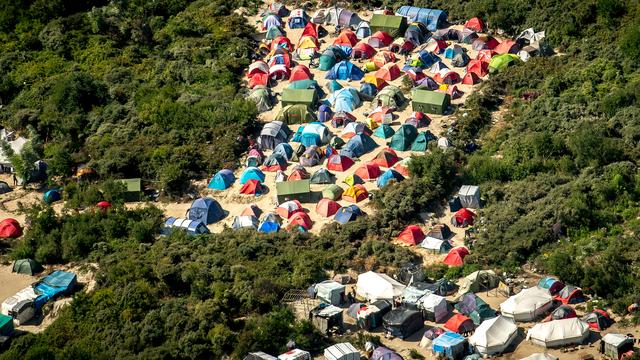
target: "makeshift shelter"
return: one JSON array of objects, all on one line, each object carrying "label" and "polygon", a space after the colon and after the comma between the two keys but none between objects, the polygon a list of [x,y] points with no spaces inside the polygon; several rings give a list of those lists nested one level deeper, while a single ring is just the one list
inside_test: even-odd
[{"label": "makeshift shelter", "polygon": [[15,261],[12,268],[12,272],[28,275],[32,276],[43,271],[42,265],[36,261],[32,259],[20,259]]},{"label": "makeshift shelter", "polygon": [[396,15],[406,17],[411,22],[419,22],[425,25],[428,30],[432,32],[443,26],[447,19],[447,14],[445,11],[411,6],[402,6],[396,11]]},{"label": "makeshift shelter", "polygon": [[410,150],[411,146],[416,138],[417,136],[417,129],[412,125],[404,124],[400,126],[400,127],[393,136],[390,142],[389,147],[392,149],[399,151],[405,151]]},{"label": "makeshift shelter", "polygon": [[340,155],[347,156],[351,158],[357,158],[375,149],[378,145],[366,134],[362,133],[354,136],[350,139],[340,151]]},{"label": "makeshift shelter", "polygon": [[468,353],[468,343],[466,338],[457,333],[448,331],[433,340],[432,345],[432,349],[436,355],[442,356],[448,359],[460,359]]},{"label": "makeshift shelter", "polygon": [[356,285],[356,293],[358,296],[371,302],[379,300],[392,300],[397,297],[401,296],[405,286],[392,278],[385,274],[370,271],[359,275]]},{"label": "makeshift shelter", "polygon": [[544,314],[553,306],[553,299],[547,290],[535,286],[530,288],[524,289],[517,294],[512,296],[500,305],[500,310],[503,315],[514,318],[515,321],[532,321]]},{"label": "makeshift shelter", "polygon": [[256,230],[259,225],[259,220],[255,216],[245,215],[236,216],[233,221],[232,226],[233,230],[250,229]]},{"label": "makeshift shelter", "polygon": [[457,285],[446,279],[443,278],[438,280],[434,283],[430,285],[426,288],[434,293],[434,294],[442,296],[447,296],[455,293],[456,289],[458,288]]},{"label": "makeshift shelter", "polygon": [[284,219],[288,219],[298,212],[303,212],[304,210],[300,202],[296,200],[289,200],[291,201],[286,201],[282,203],[277,207],[276,212],[280,217]]},{"label": "makeshift shelter", "polygon": [[298,200],[299,202],[306,203],[310,202],[311,197],[310,186],[310,182],[308,178],[304,180],[292,181],[288,181],[276,183],[277,198],[279,203],[291,200]]},{"label": "makeshift shelter", "polygon": [[239,192],[241,194],[248,195],[252,195],[259,196],[266,192],[266,187],[263,186],[261,182],[257,180],[252,179],[246,181],[241,188]]},{"label": "makeshift shelter", "polygon": [[422,309],[423,318],[427,320],[439,323],[443,322],[445,318],[449,315],[449,307],[445,297],[430,293],[419,300],[418,304],[418,308]]},{"label": "makeshift shelter", "polygon": [[379,176],[376,183],[379,188],[381,188],[391,183],[394,183],[402,181],[406,178],[403,178],[405,177],[395,170],[391,169],[388,169],[383,173]]},{"label": "makeshift shelter", "polygon": [[634,338],[627,335],[620,334],[614,333],[610,333],[603,336],[600,342],[599,352],[610,358],[615,360],[620,359],[626,354],[633,353],[635,340]]},{"label": "makeshift shelter", "polygon": [[397,240],[402,242],[408,245],[417,245],[421,243],[425,237],[424,233],[420,227],[416,225],[408,225],[398,236]]},{"label": "makeshift shelter", "polygon": [[339,343],[331,346],[325,349],[323,354],[326,360],[360,360],[360,352],[354,346],[347,342],[348,343]]},{"label": "makeshift shelter", "polygon": [[392,85],[388,85],[381,89],[378,93],[373,100],[372,103],[373,106],[378,106],[378,104],[391,108],[397,109],[404,105],[406,100],[400,88]]},{"label": "makeshift shelter", "polygon": [[553,347],[559,347],[574,344],[582,344],[588,337],[590,332],[588,324],[577,318],[569,318],[571,319],[556,320],[544,323],[539,323],[535,325],[527,331],[527,340],[530,340],[534,344],[548,348]]},{"label": "makeshift shelter", "polygon": [[427,151],[428,147],[428,143],[431,141],[435,141],[437,138],[431,132],[427,130],[418,134],[415,139],[411,146],[411,150],[414,151],[419,152],[423,152]]},{"label": "makeshift shelter", "polygon": [[474,220],[476,216],[476,214],[465,208],[459,210],[452,216],[451,221],[452,224],[457,227],[465,227],[474,224]]},{"label": "makeshift shelter", "polygon": [[[392,137],[395,133],[395,132],[390,125],[386,124],[383,124],[377,128],[373,133],[373,136],[375,136],[379,138],[386,139]],[[385,165],[382,165],[378,162],[379,165],[383,166]],[[384,162],[384,159],[380,160]],[[378,159],[376,158],[377,159],[373,161],[375,161]]]},{"label": "makeshift shelter", "polygon": [[554,299],[564,304],[575,304],[580,303],[585,301],[584,294],[580,288],[569,285],[567,285],[555,295]]},{"label": "makeshift shelter", "polygon": [[518,328],[511,318],[499,316],[485,321],[476,328],[474,333],[469,339],[469,343],[482,355],[490,355],[503,353],[514,341],[518,335]]},{"label": "makeshift shelter", "polygon": [[348,60],[343,60],[334,65],[329,72],[325,76],[326,79],[349,80],[355,81],[360,80],[364,77],[364,72]]},{"label": "makeshift shelter", "polygon": [[283,107],[277,115],[275,120],[281,122],[285,124],[298,124],[312,122],[316,120],[315,116],[308,106],[301,104],[296,104],[294,105],[288,105]]},{"label": "makeshift shelter", "polygon": [[279,215],[275,213],[267,213],[261,220],[259,225],[257,229],[259,233],[260,232],[265,233],[270,233],[279,231],[281,227],[281,219]]},{"label": "makeshift shelter", "polygon": [[281,143],[286,142],[291,134],[291,130],[289,128],[284,122],[280,121],[271,121],[273,122],[266,123],[261,131],[260,135],[257,140],[258,144],[261,149],[273,149]]},{"label": "makeshift shelter", "polygon": [[8,218],[0,221],[0,238],[17,238],[21,236],[23,232],[22,233],[22,228],[18,221],[12,218]]},{"label": "makeshift shelter", "polygon": [[464,265],[464,258],[470,253],[466,247],[458,247],[450,250],[448,254],[443,261],[443,263],[449,266],[456,267]]},{"label": "makeshift shelter", "polygon": [[379,78],[388,81],[392,81],[400,77],[401,76],[401,72],[397,64],[393,63],[387,63],[378,70],[375,74],[376,78]]},{"label": "makeshift shelter", "polygon": [[355,29],[356,35],[358,39],[363,39],[369,37],[372,33],[371,31],[369,22],[365,21],[360,21],[356,27]]},{"label": "makeshift shelter", "polygon": [[494,271],[490,270],[480,270],[474,272],[462,279],[461,278],[458,294],[462,295],[469,292],[474,292],[487,291],[498,286],[500,280]]},{"label": "makeshift shelter", "polygon": [[376,32],[381,31],[388,33],[391,37],[397,37],[402,36],[407,28],[407,18],[402,16],[398,16],[379,14],[373,14],[369,25],[372,32]]},{"label": "makeshift shelter", "polygon": [[450,104],[450,95],[428,90],[414,90],[412,96],[412,109],[419,112],[437,114],[441,115],[445,113]]},{"label": "makeshift shelter", "polygon": [[393,37],[389,34],[383,31],[376,31],[369,38],[367,42],[369,45],[375,48],[381,48],[389,46],[393,41]]},{"label": "makeshift shelter", "polygon": [[[350,205],[339,209],[334,216],[334,220],[339,223],[344,224],[348,222],[354,221],[365,214],[355,205]],[[323,194],[324,197],[324,191]]]},{"label": "makeshift shelter", "polygon": [[263,352],[252,352],[243,358],[243,360],[279,360],[275,357],[267,354]]},{"label": "makeshift shelter", "polygon": [[192,220],[180,218],[169,217],[164,223],[164,227],[162,231],[163,234],[167,235],[174,231],[175,229],[179,229],[187,232],[187,234],[192,235],[208,234],[210,233],[208,229],[205,224],[199,221]]},{"label": "makeshift shelter", "polygon": [[46,191],[43,196],[43,201],[48,204],[51,204],[62,199],[62,197],[58,189],[52,189],[47,191]]},{"label": "makeshift shelter", "polygon": [[480,208],[481,205],[480,200],[480,191],[478,186],[463,185],[458,192],[457,196],[459,197],[462,207],[476,209]]},{"label": "makeshift shelter", "polygon": [[517,55],[506,53],[508,54],[503,54],[492,57],[489,63],[489,72],[492,73],[497,72],[507,67],[521,62],[521,59]]},{"label": "makeshift shelter", "polygon": [[459,312],[471,318],[475,325],[478,325],[489,319],[496,317],[496,311],[491,308],[488,304],[474,293],[465,293],[459,300],[455,307]]},{"label": "makeshift shelter", "polygon": [[420,243],[420,247],[429,250],[434,253],[441,254],[448,253],[448,251],[452,249],[451,243],[447,240],[438,239],[430,236],[426,236],[422,242]]},{"label": "makeshift shelter", "polygon": [[[595,309],[591,313],[587,314],[580,319],[587,323],[589,327],[597,331],[601,331],[606,329],[611,326],[614,322],[610,317],[606,311],[599,309]],[[566,305],[562,305],[561,307],[569,307]]]},{"label": "makeshift shelter", "polygon": [[540,279],[538,283],[539,288],[547,289],[552,296],[555,295],[566,286],[565,285],[564,283],[552,277],[545,277],[541,279]]},{"label": "makeshift shelter", "polygon": [[344,191],[342,195],[342,199],[346,201],[356,203],[364,200],[368,198],[368,193],[366,188],[360,184],[356,184],[351,186]]},{"label": "makeshift shelter", "polygon": [[555,320],[559,320],[568,318],[572,318],[577,317],[575,310],[571,307],[567,305],[562,305],[553,310],[550,315],[546,317],[543,321],[543,322]]},{"label": "makeshift shelter", "polygon": [[332,184],[323,189],[322,193],[322,197],[325,198],[330,199],[335,201],[340,200],[344,191],[339,185],[333,184]]},{"label": "makeshift shelter", "polygon": [[461,334],[465,334],[470,332],[474,330],[475,326],[472,320],[466,316],[456,313],[443,325],[445,329]]},{"label": "makeshift shelter", "polygon": [[187,218],[190,220],[200,221],[206,225],[218,222],[225,217],[225,212],[217,201],[213,199],[209,198],[198,198],[192,202],[191,207],[187,211]]},{"label": "makeshift shelter", "polygon": [[367,162],[369,163],[365,163],[355,170],[354,174],[358,176],[364,180],[373,180],[380,176],[381,172],[380,167],[376,164],[372,162]]},{"label": "makeshift shelter", "polygon": [[404,307],[398,307],[383,316],[383,324],[385,331],[395,337],[397,337],[403,340],[424,327],[424,325],[421,312],[419,311]]},{"label": "makeshift shelter", "polygon": [[329,217],[334,216],[341,207],[336,201],[326,198],[322,198],[316,206],[316,212],[320,215],[324,217]]}]

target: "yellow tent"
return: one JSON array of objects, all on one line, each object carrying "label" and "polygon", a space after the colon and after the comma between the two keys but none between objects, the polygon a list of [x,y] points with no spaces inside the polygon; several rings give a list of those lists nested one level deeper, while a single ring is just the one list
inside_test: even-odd
[{"label": "yellow tent", "polygon": [[369,117],[365,120],[365,122],[367,127],[372,130],[375,130],[379,125],[373,118]]},{"label": "yellow tent", "polygon": [[385,84],[385,80],[380,78],[378,78],[374,75],[376,74],[369,74],[365,76],[363,80],[365,83],[369,83],[374,85],[375,87],[379,89]]},{"label": "yellow tent", "polygon": [[365,188],[361,185],[356,185],[358,186],[351,186],[343,192],[342,199],[346,201],[353,202],[358,202],[363,200],[367,198],[368,197],[368,193]]},{"label": "yellow tent", "polygon": [[306,36],[302,37],[299,42],[297,48],[300,49],[308,49],[312,48],[318,50],[318,47],[314,37],[310,36]]},{"label": "yellow tent", "polygon": [[442,84],[439,86],[439,90],[443,91],[447,91],[448,89],[448,85],[446,84]]},{"label": "yellow tent", "polygon": [[371,61],[364,64],[363,69],[366,72],[372,72],[378,70],[378,69],[377,65],[373,62],[372,63]]},{"label": "yellow tent", "polygon": [[364,181],[357,175],[353,174],[346,177],[343,182],[344,183],[350,186],[354,186],[356,184],[364,184]]}]

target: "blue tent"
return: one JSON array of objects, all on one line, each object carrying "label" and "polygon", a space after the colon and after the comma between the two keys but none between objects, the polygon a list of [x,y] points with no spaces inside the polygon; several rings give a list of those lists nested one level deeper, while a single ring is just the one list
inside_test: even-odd
[{"label": "blue tent", "polygon": [[334,220],[339,223],[344,224],[351,221],[355,221],[359,217],[363,216],[364,214],[358,206],[354,205],[350,205],[345,207],[339,208],[334,217]]},{"label": "blue tent", "polygon": [[208,188],[213,189],[220,190],[224,190],[230,187],[235,181],[235,177],[232,171],[228,169],[222,169],[214,175],[209,183]]},{"label": "blue tent", "polygon": [[330,106],[325,104],[324,104],[319,107],[318,114],[318,121],[321,122],[326,122],[331,120],[333,116],[333,112]]},{"label": "blue tent", "polygon": [[290,160],[293,155],[293,148],[287,143],[280,143],[274,148],[273,153],[274,154],[279,154],[283,157],[288,160]]},{"label": "blue tent", "polygon": [[338,81],[334,80],[333,80],[326,85],[328,90],[332,93],[337,90],[342,89],[343,87]]},{"label": "blue tent", "polygon": [[352,87],[345,87],[334,92],[327,98],[327,102],[331,104],[334,108],[336,112],[351,112],[361,105],[358,93],[356,89]]},{"label": "blue tent", "polygon": [[263,172],[259,169],[255,167],[249,167],[245,169],[240,178],[240,184],[244,185],[248,180],[256,180],[262,183],[265,181],[265,176]]},{"label": "blue tent", "polygon": [[77,284],[77,278],[76,274],[69,272],[60,270],[56,270],[49,275],[40,280],[34,287],[36,291],[39,295],[34,302],[36,310],[40,309],[45,303],[59,295],[71,293]]},{"label": "blue tent", "polygon": [[433,350],[436,354],[441,354],[448,358],[453,359],[460,358],[466,354],[467,350],[467,341],[465,337],[459,334],[452,332],[448,331],[433,340],[432,344]]},{"label": "blue tent", "polygon": [[210,233],[208,229],[205,224],[199,221],[192,220],[179,218],[169,217],[165,222],[164,227],[161,232],[165,235],[168,235],[176,229],[181,229],[186,231],[188,235],[193,235],[206,234]]},{"label": "blue tent", "polygon": [[56,189],[52,189],[47,191],[46,191],[43,196],[43,201],[48,204],[51,204],[62,199],[60,192]]},{"label": "blue tent", "polygon": [[434,64],[441,61],[441,59],[436,55],[431,52],[424,50],[423,50],[418,53],[418,59],[422,62],[424,67],[430,67]]},{"label": "blue tent", "polygon": [[422,23],[426,26],[429,31],[435,31],[439,28],[443,26],[447,19],[447,15],[446,11],[431,9],[417,7],[411,6],[402,6],[396,11],[396,15],[401,16],[407,17],[410,22],[418,22]]},{"label": "blue tent", "polygon": [[302,11],[300,12],[295,13],[295,15],[302,15],[300,16],[294,16],[293,17],[294,13],[290,16],[288,20],[288,24],[290,29],[296,29],[303,28],[307,25],[308,21],[309,18],[307,14]]},{"label": "blue tent", "polygon": [[279,231],[281,227],[280,218],[277,214],[273,213],[269,213],[263,218],[258,227],[258,232],[268,233],[275,232]]},{"label": "blue tent", "polygon": [[359,91],[360,95],[366,100],[370,101],[374,98],[378,91],[376,86],[374,84],[368,83],[362,83],[362,84]]},{"label": "blue tent", "polygon": [[391,169],[389,169],[377,178],[377,185],[380,189],[381,188],[387,185],[389,182],[394,181],[399,182],[405,179],[404,176],[395,170]]},{"label": "blue tent", "polygon": [[346,80],[355,80],[353,81],[361,80],[364,76],[364,72],[348,60],[343,60],[333,66],[333,67],[327,74],[325,78],[327,79]]},{"label": "blue tent", "polygon": [[190,208],[187,212],[187,219],[193,220],[201,222],[205,224],[211,224],[219,221],[225,217],[225,213],[220,205],[216,200],[209,198],[200,198],[193,201]]},{"label": "blue tent", "polygon": [[356,158],[361,156],[371,151],[378,146],[372,138],[365,134],[357,134],[350,139],[345,146],[341,149],[340,154],[352,158]]}]

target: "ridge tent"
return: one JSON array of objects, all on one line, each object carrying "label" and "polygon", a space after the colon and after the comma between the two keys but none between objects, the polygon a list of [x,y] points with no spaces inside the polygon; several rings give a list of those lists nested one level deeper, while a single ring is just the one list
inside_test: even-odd
[{"label": "ridge tent", "polygon": [[309,17],[303,9],[296,9],[292,11],[291,12],[289,16],[288,21],[289,28],[294,29],[304,28],[307,24],[309,21]]},{"label": "ridge tent", "polygon": [[334,216],[341,207],[336,201],[326,198],[322,198],[316,206],[316,212],[324,217],[329,217]]},{"label": "ridge tent", "polygon": [[292,181],[288,181],[280,182],[276,183],[277,197],[278,202],[281,203],[290,200],[297,200],[302,203],[306,203],[310,202],[310,179],[303,179],[305,180]]},{"label": "ridge tent", "polygon": [[387,15],[381,14],[373,14],[369,25],[372,32],[384,31],[393,37],[397,37],[402,36],[407,28],[407,18],[402,16]]},{"label": "ridge tent", "polygon": [[521,62],[521,59],[517,55],[513,54],[500,54],[492,57],[489,63],[489,72],[492,73],[500,71],[505,68],[511,65]]},{"label": "ridge tent", "polygon": [[488,319],[495,318],[497,314],[488,304],[474,293],[465,293],[459,300],[455,307],[459,312],[472,319],[475,325],[479,325]]},{"label": "ridge tent", "polygon": [[397,109],[403,106],[406,100],[400,88],[392,85],[388,85],[381,89],[378,93],[374,98],[372,102],[372,108],[380,105],[388,107]]},{"label": "ridge tent", "polygon": [[263,194],[266,190],[266,189],[262,184],[261,182],[257,180],[251,179],[252,180],[247,180],[241,188],[239,192],[240,194],[251,195],[259,196]]},{"label": "ridge tent", "polygon": [[444,328],[459,334],[463,334],[468,333],[474,330],[475,326],[472,320],[468,317],[458,313],[456,313],[444,324]]},{"label": "ridge tent", "polygon": [[445,297],[444,297],[431,293],[424,297],[419,300],[418,307],[422,309],[423,315],[425,319],[431,321],[439,323],[445,319],[449,313],[449,309],[448,304]]},{"label": "ridge tent", "polygon": [[531,321],[545,313],[553,306],[553,299],[547,290],[535,286],[527,289],[524,289],[519,293],[508,298],[507,300],[500,304],[500,310],[503,315],[514,318],[515,321]]},{"label": "ridge tent", "polygon": [[355,205],[350,205],[345,207],[341,207],[336,213],[334,217],[335,221],[341,224],[344,224],[348,222],[354,221],[365,214]]},{"label": "ridge tent", "polygon": [[397,154],[391,149],[387,148],[380,151],[376,156],[372,162],[376,164],[381,167],[390,168],[399,161]]},{"label": "ridge tent", "polygon": [[405,286],[392,278],[385,274],[370,271],[359,275],[356,285],[356,294],[360,297],[370,302],[374,302],[378,300],[393,300],[396,298],[401,296],[404,290]]},{"label": "ridge tent", "polygon": [[225,212],[217,201],[213,199],[209,198],[200,198],[193,201],[190,208],[187,211],[187,217],[189,220],[193,220],[201,222],[206,225],[218,222],[225,217]]},{"label": "ridge tent", "polygon": [[534,344],[548,348],[551,347],[558,347],[573,344],[582,344],[590,334],[589,327],[586,323],[577,318],[569,318],[571,319],[556,320],[544,323],[539,323],[535,325],[527,331],[527,340],[529,340]]},{"label": "ridge tent", "polygon": [[342,195],[342,199],[349,202],[356,203],[364,200],[368,198],[368,193],[366,189],[360,184],[356,184],[351,186],[344,191]]},{"label": "ridge tent", "polygon": [[401,306],[394,309],[385,315],[383,317],[383,325],[386,332],[403,340],[424,327],[424,325],[421,312],[416,310]]},{"label": "ridge tent", "polygon": [[334,40],[333,45],[352,47],[355,46],[358,41],[358,39],[356,35],[351,29],[347,28],[340,32],[339,36]]},{"label": "ridge tent", "polygon": [[467,208],[477,209],[481,207],[480,200],[480,191],[478,186],[463,185],[458,192],[457,196],[460,200],[462,207]]},{"label": "ridge tent", "polygon": [[[386,139],[392,137],[395,133],[395,132],[390,125],[386,124],[383,124],[375,130],[373,134],[373,136],[375,136],[382,139]],[[380,165],[383,166],[385,165]]]},{"label": "ridge tent", "polygon": [[282,108],[276,117],[276,121],[279,121],[286,124],[298,124],[311,122],[316,121],[315,114],[310,110],[308,106],[301,104],[297,104],[293,105],[288,105]]},{"label": "ridge tent", "polygon": [[339,343],[331,346],[325,349],[323,353],[325,360],[360,360],[360,353],[354,346],[347,342],[345,343]]},{"label": "ridge tent", "polygon": [[209,230],[206,225],[199,221],[190,220],[188,219],[169,217],[164,224],[164,228],[162,231],[163,234],[167,235],[176,229],[180,229],[186,231],[190,235],[210,234]]},{"label": "ridge tent", "polygon": [[43,271],[44,270],[41,264],[36,261],[32,259],[20,259],[15,261],[12,268],[12,272],[28,275],[32,276]]},{"label": "ridge tent", "polygon": [[288,229],[290,230],[296,226],[300,226],[307,230],[311,229],[312,225],[312,222],[308,214],[304,212],[296,212],[289,218],[288,225]]},{"label": "ridge tent", "polygon": [[415,225],[408,225],[398,236],[397,240],[402,242],[408,245],[417,245],[422,242],[425,236],[422,230],[419,226]]},{"label": "ridge tent", "polygon": [[315,89],[291,89],[285,88],[282,93],[282,97],[281,100],[282,106],[294,105],[298,104],[310,107],[314,106],[316,102],[317,98],[317,93]]},{"label": "ridge tent", "polygon": [[435,141],[437,138],[431,132],[427,130],[418,134],[415,139],[411,146],[411,151],[423,152],[427,151],[429,141]]},{"label": "ridge tent", "polygon": [[330,71],[326,74],[325,79],[349,80],[355,80],[353,81],[361,80],[364,76],[364,72],[348,60],[343,60],[333,66]]},{"label": "ridge tent", "polygon": [[554,298],[555,300],[560,302],[563,304],[574,304],[584,302],[585,300],[584,294],[580,288],[569,285],[567,285],[556,294]]},{"label": "ridge tent", "polygon": [[451,243],[447,240],[438,239],[430,236],[426,236],[422,242],[420,243],[420,247],[429,250],[434,253],[438,253],[440,254],[447,253],[452,247]]},{"label": "ridge tent", "polygon": [[278,232],[281,227],[281,218],[275,213],[267,213],[260,222],[258,229],[257,227],[258,232],[267,233]]},{"label": "ridge tent", "polygon": [[355,163],[352,159],[347,156],[336,154],[332,154],[329,158],[327,162],[327,169],[330,170],[342,172],[348,170]]},{"label": "ridge tent", "polygon": [[354,175],[358,176],[364,180],[373,180],[380,176],[381,172],[380,168],[377,164],[370,162],[363,164],[355,170]]},{"label": "ridge tent", "polygon": [[499,284],[500,280],[494,271],[490,270],[480,270],[472,273],[460,280],[460,287],[458,292],[459,296],[469,292],[474,292],[487,291],[494,288]]},{"label": "ridge tent", "polygon": [[272,94],[268,88],[264,86],[258,85],[252,89],[248,96],[248,98],[256,104],[256,107],[259,112],[264,112],[270,110],[273,106],[275,101]]},{"label": "ridge tent", "polygon": [[232,226],[232,230],[250,229],[257,230],[259,223],[258,219],[254,216],[248,215],[242,215],[240,216],[236,216],[233,221]]},{"label": "ridge tent", "polygon": [[407,124],[403,124],[396,132],[392,138],[389,147],[392,149],[399,151],[406,151],[410,149],[413,143],[417,136],[417,129],[412,125]]},{"label": "ridge tent", "polygon": [[265,182],[265,176],[263,172],[259,169],[255,167],[247,167],[243,172],[240,178],[240,184],[244,185],[247,181],[251,180],[255,180],[261,183]]},{"label": "ridge tent", "polygon": [[452,267],[458,267],[464,265],[464,258],[469,254],[469,250],[465,247],[458,247],[450,250],[448,254],[443,261],[443,263]]},{"label": "ridge tent", "polygon": [[396,11],[396,15],[405,17],[412,22],[419,22],[425,25],[429,31],[433,32],[444,25],[447,19],[447,14],[445,11],[411,6],[402,6]]},{"label": "ridge tent", "polygon": [[444,114],[450,104],[450,95],[428,90],[414,90],[412,96],[412,107],[413,111],[417,111],[425,113],[439,114],[440,115]]},{"label": "ridge tent", "polygon": [[373,57],[376,53],[376,50],[366,42],[360,42],[354,46],[352,51],[352,55],[354,59],[369,59]]},{"label": "ridge tent", "polygon": [[352,137],[345,145],[340,151],[340,155],[347,156],[351,158],[356,158],[361,156],[371,151],[377,147],[377,145],[373,139],[363,132]]},{"label": "ridge tent", "polygon": [[357,38],[361,40],[368,37],[372,34],[369,22],[365,21],[360,21],[356,27],[355,31],[356,33]]},{"label": "ridge tent", "polygon": [[311,184],[331,184],[335,183],[336,179],[335,175],[330,172],[325,168],[320,168],[311,176],[310,181]]},{"label": "ridge tent", "polygon": [[538,286],[544,289],[547,289],[552,296],[556,295],[557,293],[565,287],[565,284],[558,280],[552,277],[545,277],[541,279],[540,279],[538,283]]},{"label": "ridge tent", "polygon": [[484,28],[484,24],[482,20],[478,17],[476,17],[469,19],[464,25],[464,27],[478,32],[482,32]]},{"label": "ridge tent", "polygon": [[389,46],[393,41],[393,37],[387,33],[383,31],[377,31],[368,39],[367,43],[374,48],[381,48]]},{"label": "ridge tent", "polygon": [[281,143],[286,142],[290,135],[291,135],[291,131],[287,125],[281,121],[271,121],[273,122],[266,123],[261,131],[260,135],[257,141],[261,149],[272,149]]},{"label": "ridge tent", "polygon": [[376,71],[375,75],[377,79],[378,78],[388,81],[393,81],[401,76],[401,72],[397,64],[393,63],[388,63],[383,65],[380,69]]},{"label": "ridge tent", "polygon": [[469,343],[482,355],[490,355],[503,353],[513,342],[517,338],[518,332],[518,328],[512,319],[503,316],[499,316],[485,321],[477,327],[474,333],[469,339]]},{"label": "ridge tent", "polygon": [[455,213],[454,214],[451,219],[452,224],[457,227],[465,227],[474,224],[474,220],[476,216],[476,214],[466,208],[462,208]]},{"label": "ridge tent", "polygon": [[283,29],[279,26],[272,26],[267,29],[265,36],[265,40],[272,40],[278,37],[282,36],[286,36],[286,35]]},{"label": "ridge tent", "polygon": [[21,226],[18,221],[12,218],[8,218],[0,221],[0,238],[17,238],[21,236],[23,232]]}]

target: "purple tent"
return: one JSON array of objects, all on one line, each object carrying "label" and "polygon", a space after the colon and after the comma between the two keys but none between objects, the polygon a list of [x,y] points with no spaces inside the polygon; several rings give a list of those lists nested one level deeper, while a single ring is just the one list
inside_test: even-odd
[{"label": "purple tent", "polygon": [[416,82],[416,86],[425,86],[430,90],[437,90],[439,87],[437,83],[430,77],[429,76],[425,76],[425,77],[417,81]]},{"label": "purple tent", "polygon": [[368,359],[373,360],[404,360],[401,356],[392,350],[385,347],[377,347],[373,352],[370,358]]}]

